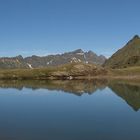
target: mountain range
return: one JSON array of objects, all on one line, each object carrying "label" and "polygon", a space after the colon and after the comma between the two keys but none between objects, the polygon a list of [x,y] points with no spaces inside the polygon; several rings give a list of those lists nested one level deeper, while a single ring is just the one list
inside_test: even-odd
[{"label": "mountain range", "polygon": [[116,52],[108,59],[106,59],[106,57],[102,55],[98,56],[97,54],[92,51],[84,52],[83,50],[79,49],[78,49],[74,51],[68,52],[61,54],[52,55],[44,56],[38,56],[34,55],[29,57],[24,58],[20,55],[15,57],[1,57],[0,60],[0,68],[3,69],[23,69],[42,68],[52,66],[57,66],[72,63],[77,63],[92,64],[102,66],[106,68],[118,69],[123,68],[131,67],[136,66],[140,66],[140,37],[137,35],[135,35],[127,44]]},{"label": "mountain range", "polygon": [[60,54],[44,56],[35,56],[35,55],[28,57],[24,58],[20,55],[15,57],[1,57],[0,60],[0,68],[5,69],[26,68],[42,68],[50,66],[57,66],[69,63],[88,63],[92,64],[101,65],[105,62],[106,59],[105,56],[101,55],[99,56],[93,52],[92,51],[84,52],[83,50],[79,49],[76,50],[71,52],[63,53],[65,54]]}]

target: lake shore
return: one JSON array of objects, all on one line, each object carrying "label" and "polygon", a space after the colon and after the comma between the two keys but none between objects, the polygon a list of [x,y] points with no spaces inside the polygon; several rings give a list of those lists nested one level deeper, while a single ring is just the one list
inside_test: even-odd
[{"label": "lake shore", "polygon": [[42,68],[36,69],[8,69],[0,70],[0,80],[85,80],[104,79],[113,79],[136,80],[140,80],[140,67],[133,67],[121,69],[111,69],[105,68],[91,64],[66,64],[68,65],[64,65],[57,67]]}]

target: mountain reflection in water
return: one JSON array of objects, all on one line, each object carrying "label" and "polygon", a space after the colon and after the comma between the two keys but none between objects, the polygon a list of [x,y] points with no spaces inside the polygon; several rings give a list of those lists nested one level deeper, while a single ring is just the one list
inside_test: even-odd
[{"label": "mountain reflection in water", "polygon": [[116,94],[126,101],[128,105],[129,105],[136,111],[138,111],[140,107],[140,86],[136,85],[123,84],[119,83],[117,84],[110,84],[110,86],[109,86],[115,94]]},{"label": "mountain reflection in water", "polygon": [[67,93],[72,93],[78,96],[80,96],[85,93],[91,94],[95,92],[98,89],[104,89],[107,85],[107,80],[98,80],[90,81],[72,80],[51,80],[47,81],[43,80],[42,81],[38,80],[31,81],[27,80],[23,81],[25,80],[17,81],[19,80],[12,80],[8,81],[6,80],[4,81],[0,81],[0,87],[3,88],[15,88],[19,90],[22,90],[24,88],[30,88],[34,90],[41,89],[55,90],[59,90],[63,91]]},{"label": "mountain reflection in water", "polygon": [[36,81],[25,80],[17,81],[19,80],[14,80],[6,81],[8,80],[0,81],[0,88],[14,88],[20,90],[21,90],[24,88],[30,88],[33,90],[41,89],[54,90],[63,91],[66,93],[71,93],[75,95],[80,96],[86,93],[91,94],[95,93],[98,90],[103,90],[107,87],[111,89],[113,92],[124,100],[125,100],[128,105],[132,107],[135,111],[138,111],[140,107],[140,84],[136,83],[138,84],[133,83],[125,82],[112,81],[105,79],[101,80],[86,81],[78,80],[63,80],[65,81],[58,80],[52,80],[48,81],[42,80],[43,81],[35,80]]}]

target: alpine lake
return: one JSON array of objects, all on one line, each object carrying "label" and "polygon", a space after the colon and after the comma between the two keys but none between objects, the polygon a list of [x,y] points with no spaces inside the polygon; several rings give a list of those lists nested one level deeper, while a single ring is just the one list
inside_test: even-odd
[{"label": "alpine lake", "polygon": [[37,80],[31,81],[27,80],[15,81],[14,80],[8,81],[0,81],[0,140],[106,140],[139,140],[140,138],[140,82],[135,82],[115,80],[111,81],[112,80],[101,79],[103,80],[84,81],[74,80],[63,80],[65,81],[57,80],[46,81],[44,80],[41,81]]}]

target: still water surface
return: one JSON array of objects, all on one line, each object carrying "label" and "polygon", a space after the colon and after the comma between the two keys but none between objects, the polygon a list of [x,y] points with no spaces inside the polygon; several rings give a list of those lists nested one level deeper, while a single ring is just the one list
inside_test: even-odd
[{"label": "still water surface", "polygon": [[94,82],[82,81],[33,81],[0,81],[0,140],[105,140],[103,139],[112,140],[140,140],[140,112],[139,110],[140,106],[140,84],[132,84],[116,82],[98,81]]}]

